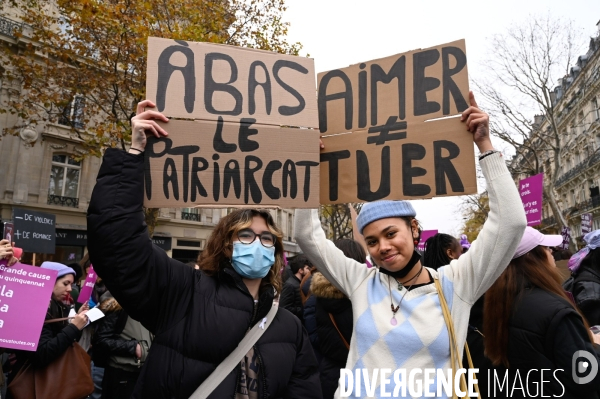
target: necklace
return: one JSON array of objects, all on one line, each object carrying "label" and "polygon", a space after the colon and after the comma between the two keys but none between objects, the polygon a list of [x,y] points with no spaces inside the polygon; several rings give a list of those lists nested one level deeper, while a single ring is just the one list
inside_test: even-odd
[{"label": "necklace", "polygon": [[[403,283],[399,281],[397,277],[394,277],[398,285],[398,287],[397,287],[399,291],[402,291],[403,287],[408,283],[413,280],[419,277],[420,273],[421,275],[422,267],[421,270],[414,276],[410,279],[406,281]],[[411,286],[409,287],[412,287],[412,283]]]},{"label": "necklace", "polygon": [[[397,306],[393,306],[393,297],[390,284],[390,280],[388,277],[388,287],[390,292],[391,308],[393,315],[390,322],[393,326],[397,326],[397,321],[395,317],[405,296],[410,290],[414,284],[414,282],[409,286],[402,296],[400,301]],[[416,280],[423,270],[423,265],[418,273],[414,277],[407,281]],[[402,284],[396,280],[398,283],[398,289],[401,290],[402,288]]]}]

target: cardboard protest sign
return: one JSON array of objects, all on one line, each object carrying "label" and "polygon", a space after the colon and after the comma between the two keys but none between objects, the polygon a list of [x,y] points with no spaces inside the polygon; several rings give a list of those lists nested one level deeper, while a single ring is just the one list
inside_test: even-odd
[{"label": "cardboard protest sign", "polygon": [[11,267],[6,267],[7,261],[0,261],[0,347],[31,351],[36,350],[50,299],[56,281],[57,271],[21,264],[17,264]]},{"label": "cardboard protest sign", "polygon": [[477,192],[472,135],[458,118],[433,119],[456,115],[468,108],[468,79],[465,44],[463,40],[426,49],[417,50],[318,74],[318,92],[319,126],[326,149],[321,154],[321,203],[339,203],[372,201],[380,199],[429,198],[434,196],[463,195]]},{"label": "cardboard protest sign", "polygon": [[543,173],[538,174],[519,181],[519,191],[525,211],[528,226],[535,226],[541,224],[542,214],[543,181]]},{"label": "cardboard protest sign", "polygon": [[18,208],[13,208],[14,227],[13,234],[13,239],[17,246],[28,252],[54,254],[56,237],[55,228],[55,215]]},{"label": "cardboard protest sign", "polygon": [[146,97],[156,103],[159,111],[170,117],[211,120],[221,117],[226,121],[237,122],[245,118],[255,119],[256,123],[289,126],[317,127],[317,106],[315,94],[315,82],[314,61],[311,59],[265,51],[223,45],[156,38],[150,37],[148,44],[148,57]]},{"label": "cardboard protest sign", "polygon": [[98,276],[93,269],[93,266],[91,266],[87,275],[86,279],[78,297],[77,302],[79,303],[83,303],[87,302],[90,298],[96,281]]},{"label": "cardboard protest sign", "polygon": [[196,204],[247,205],[314,208],[319,206],[319,171],[318,138],[319,134],[316,130],[284,128],[246,123],[233,123],[220,121],[194,121],[172,120],[167,123],[161,123],[162,127],[171,132],[167,138],[150,138],[145,150],[145,207],[186,207]]},{"label": "cardboard protest sign", "polygon": [[426,248],[425,247],[426,240],[433,236],[437,234],[438,234],[438,230],[423,230],[421,233],[420,241],[419,241],[417,249],[422,252],[424,252]]},{"label": "cardboard protest sign", "polygon": [[584,235],[592,231],[593,229],[593,214],[591,213],[585,213],[581,215],[581,231],[582,235]]}]

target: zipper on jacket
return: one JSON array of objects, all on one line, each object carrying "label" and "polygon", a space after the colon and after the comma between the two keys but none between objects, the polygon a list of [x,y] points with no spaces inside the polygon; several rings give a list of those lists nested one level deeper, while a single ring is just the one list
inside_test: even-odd
[{"label": "zipper on jacket", "polygon": [[265,372],[263,360],[259,350],[258,349],[255,344],[253,347],[257,355],[259,363],[259,372],[262,376],[263,386],[263,398],[267,399],[267,387],[266,374]]}]

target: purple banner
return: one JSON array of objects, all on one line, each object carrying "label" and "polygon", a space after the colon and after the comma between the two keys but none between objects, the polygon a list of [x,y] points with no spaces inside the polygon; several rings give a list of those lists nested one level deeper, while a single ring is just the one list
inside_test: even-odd
[{"label": "purple banner", "polygon": [[543,183],[543,173],[524,179],[519,182],[519,191],[525,211],[528,226],[535,226],[541,224],[542,214]]},{"label": "purple banner", "polygon": [[581,215],[581,230],[582,236],[592,231],[593,221],[593,215],[590,213],[585,213]]},{"label": "purple banner", "polygon": [[568,227],[562,227],[561,234],[563,237],[563,241],[562,246],[561,246],[563,250],[568,250],[571,236],[571,229]]},{"label": "purple banner", "polygon": [[423,230],[421,234],[420,240],[417,249],[422,252],[425,250],[425,243],[427,239],[437,234],[439,230]]},{"label": "purple banner", "polygon": [[6,267],[7,261],[0,261],[0,347],[31,351],[36,350],[56,279],[57,271],[16,263],[13,267]]},{"label": "purple banner", "polygon": [[95,283],[97,279],[97,275],[93,269],[93,266],[91,266],[88,274],[80,292],[77,302],[81,303],[85,303],[90,299]]}]

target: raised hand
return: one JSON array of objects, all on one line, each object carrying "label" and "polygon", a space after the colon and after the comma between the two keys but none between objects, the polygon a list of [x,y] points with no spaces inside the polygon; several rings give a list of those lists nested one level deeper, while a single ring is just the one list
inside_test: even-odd
[{"label": "raised hand", "polygon": [[472,90],[469,94],[470,107],[463,112],[461,117],[461,121],[466,122],[467,130],[473,133],[473,140],[474,142],[482,153],[489,150],[493,150],[489,132],[489,115],[486,113],[480,110],[475,100]]},{"label": "raised hand", "polygon": [[131,148],[144,152],[148,135],[153,135],[158,138],[169,135],[163,128],[161,128],[155,120],[159,120],[164,122],[168,122],[168,118],[159,112],[149,110],[145,111],[146,106],[147,107],[153,108],[157,106],[149,100],[145,100],[138,103],[136,116],[131,119],[132,131]]}]

